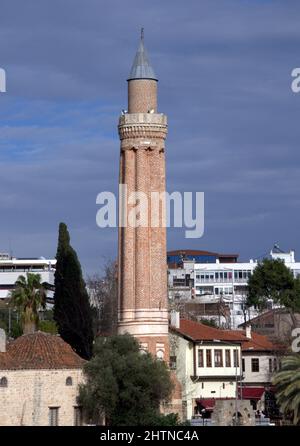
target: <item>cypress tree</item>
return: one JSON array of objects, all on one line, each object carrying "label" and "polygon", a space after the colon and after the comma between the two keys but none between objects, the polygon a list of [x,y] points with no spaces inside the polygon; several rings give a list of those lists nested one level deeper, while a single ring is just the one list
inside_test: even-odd
[{"label": "cypress tree", "polygon": [[60,222],[59,229],[58,245],[56,258],[57,260],[55,276],[54,311],[54,318],[57,324],[59,333],[64,340],[71,345],[74,350],[84,359],[90,359],[92,355],[93,336],[92,325],[92,317],[89,299],[84,280],[83,281],[81,266],[75,251],[71,246],[69,233],[66,224]]}]

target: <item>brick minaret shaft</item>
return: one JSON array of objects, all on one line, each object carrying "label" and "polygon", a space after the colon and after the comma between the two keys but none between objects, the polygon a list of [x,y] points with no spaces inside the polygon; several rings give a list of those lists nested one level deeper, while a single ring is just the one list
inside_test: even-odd
[{"label": "brick minaret shaft", "polygon": [[[165,192],[165,163],[164,144],[167,133],[167,119],[165,115],[157,112],[157,80],[148,58],[144,45],[142,32],[140,44],[128,80],[128,112],[123,113],[119,120],[119,134],[121,142],[120,159],[120,184],[127,185],[127,198],[135,191],[145,193],[148,198],[148,222],[147,227],[119,227],[119,295],[118,332],[122,334],[127,332],[138,338],[142,349],[149,351],[153,354],[168,361],[169,355],[167,298],[167,273],[166,250],[165,203],[161,200],[159,207],[153,205],[151,210],[150,196],[152,192]],[[128,215],[137,204],[129,204],[124,212],[125,220],[128,224]],[[155,227],[151,227],[151,215],[159,218],[159,224]]]}]

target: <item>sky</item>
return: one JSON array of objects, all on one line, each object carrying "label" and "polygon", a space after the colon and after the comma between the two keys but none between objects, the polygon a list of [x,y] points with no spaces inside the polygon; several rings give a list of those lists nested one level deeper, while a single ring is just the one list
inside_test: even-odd
[{"label": "sky", "polygon": [[263,256],[277,242],[282,249],[296,249],[296,258],[300,258],[300,194],[300,95],[291,91],[291,71],[300,65],[300,2],[296,0],[188,0],[151,0],[108,0],[0,0],[0,67],[5,69],[7,78],[7,93],[0,93],[0,252],[12,251],[18,257],[54,257],[56,252],[58,224],[63,220],[69,227],[72,245],[77,250],[85,275],[100,272],[107,259],[117,258],[117,229],[99,229],[96,224],[96,196],[103,191],[117,192],[118,180],[119,142],[117,127],[120,111],[127,107],[127,79],[138,44],[141,26],[145,28],[145,44],[159,81],[159,110],[168,116],[169,132],[166,144],[167,191],[202,191],[205,196],[205,232],[200,239],[185,239],[185,228],[168,229],[168,249],[203,249],[223,253],[239,253],[242,260]]}]

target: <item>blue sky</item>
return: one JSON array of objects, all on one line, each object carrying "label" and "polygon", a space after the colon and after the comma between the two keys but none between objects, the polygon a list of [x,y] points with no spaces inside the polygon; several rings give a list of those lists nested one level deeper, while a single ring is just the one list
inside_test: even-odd
[{"label": "blue sky", "polygon": [[300,94],[291,93],[291,69],[300,66],[300,5],[299,1],[201,0],[130,1],[112,0],[38,0],[0,0],[0,66],[7,71],[7,93],[0,95],[0,209],[0,251],[7,251],[11,246],[16,256],[54,256],[56,251],[58,222],[64,221],[69,225],[73,245],[78,253],[86,274],[101,270],[104,259],[116,257],[117,230],[97,228],[95,218],[97,210],[96,195],[103,190],[117,191],[119,147],[117,128],[118,117],[127,100],[126,81],[138,43],[140,26],[145,27],[145,42],[159,80],[159,111],[168,114],[169,134],[167,142],[167,187],[169,191],[205,191],[205,234],[198,240],[184,239],[184,229],[168,230],[168,249],[190,248],[239,253],[242,259],[255,258],[267,252],[275,242],[285,249],[294,248],[300,254],[299,228],[300,128],[299,124]]}]

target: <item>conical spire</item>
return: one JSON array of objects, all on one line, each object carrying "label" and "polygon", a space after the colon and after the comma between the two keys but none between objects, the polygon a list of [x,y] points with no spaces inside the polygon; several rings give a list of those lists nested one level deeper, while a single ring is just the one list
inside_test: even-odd
[{"label": "conical spire", "polygon": [[144,45],[144,30],[142,27],[141,32],[141,37],[139,46],[130,72],[128,80],[139,79],[149,79],[158,80],[151,65],[148,56],[146,49]]}]

